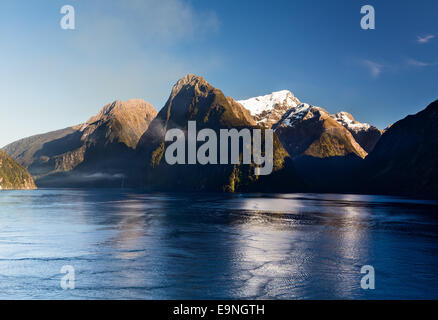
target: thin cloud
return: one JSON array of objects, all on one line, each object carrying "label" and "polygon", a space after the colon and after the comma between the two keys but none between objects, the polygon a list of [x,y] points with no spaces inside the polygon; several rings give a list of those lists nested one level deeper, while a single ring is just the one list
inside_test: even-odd
[{"label": "thin cloud", "polygon": [[408,59],[407,62],[409,65],[419,67],[426,67],[432,65],[432,64],[417,60],[413,59]]},{"label": "thin cloud", "polygon": [[177,42],[197,39],[201,36],[205,36],[218,32],[220,25],[219,19],[214,11],[203,11],[192,5],[190,1],[184,0],[133,0],[129,1],[123,0],[118,0],[117,3],[128,27],[132,30],[136,29],[141,30],[143,39],[147,41],[155,41],[173,43]]},{"label": "thin cloud", "polygon": [[376,78],[381,74],[383,67],[384,66],[380,64],[370,60],[365,60],[364,59],[363,64],[369,71],[371,75],[375,78]]},{"label": "thin cloud", "polygon": [[435,35],[431,34],[424,36],[417,36],[417,41],[418,43],[423,44],[427,43],[434,38],[435,38]]},{"label": "thin cloud", "polygon": [[[174,81],[189,72],[205,74],[210,70],[221,67],[222,59],[220,54],[213,51],[203,52],[201,60],[200,53],[182,54],[180,45],[199,43],[217,34],[220,28],[220,23],[214,11],[204,11],[191,4],[190,0],[130,0],[115,0],[111,2],[112,10],[101,11],[107,2],[102,0],[88,1],[90,8],[82,15],[80,27],[72,33],[69,43],[70,49],[72,70],[68,71],[70,82],[76,84],[75,90],[82,92],[83,96],[93,97],[97,101],[97,97],[106,96],[121,98],[142,97],[159,109],[163,106]],[[94,85],[85,86],[79,81],[86,73],[89,83]],[[58,72],[58,66],[53,72]],[[96,102],[97,107],[102,102]]]},{"label": "thin cloud", "polygon": [[425,67],[436,66],[438,63],[436,62],[426,62],[410,58],[408,59],[407,60],[407,64],[411,66],[418,67]]},{"label": "thin cloud", "polygon": [[123,0],[115,0],[111,2],[111,10],[102,11],[102,7],[107,6],[107,1],[97,0],[89,3],[90,8],[82,14],[81,27],[77,29],[75,35],[81,43],[77,44],[87,52],[95,52],[99,55],[111,53],[118,50],[123,56],[131,50],[143,51],[150,48],[161,48],[166,51],[170,48],[182,44],[186,44],[200,41],[218,33],[220,29],[220,22],[215,11],[204,11],[199,9],[187,0],[133,0],[129,1]]}]

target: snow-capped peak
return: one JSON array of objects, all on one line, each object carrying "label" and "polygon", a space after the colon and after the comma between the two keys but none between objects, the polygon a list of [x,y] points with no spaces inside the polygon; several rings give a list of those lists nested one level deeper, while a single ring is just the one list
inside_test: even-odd
[{"label": "snow-capped peak", "polygon": [[245,100],[237,101],[244,107],[249,110],[252,116],[253,116],[257,123],[268,128],[279,121],[286,112],[292,108],[296,108],[300,103],[300,102],[290,91],[286,90],[282,90],[263,96],[256,97]]},{"label": "snow-capped peak", "polygon": [[351,114],[343,111],[336,114],[332,115],[332,118],[338,122],[351,131],[357,132],[365,130],[365,131],[369,129],[371,126],[370,124],[357,122]]},{"label": "snow-capped peak", "polygon": [[369,130],[372,126],[366,123],[361,123],[355,120],[351,114],[343,111],[335,114],[331,114],[323,108],[317,107],[306,103],[302,103],[289,90],[282,90],[266,95],[238,101],[245,108],[249,111],[259,125],[269,128],[273,126],[293,126],[300,121],[313,116],[313,112],[319,112],[332,118],[347,129],[353,134]]},{"label": "snow-capped peak", "polygon": [[271,110],[278,105],[286,105],[289,107],[296,107],[300,102],[290,91],[286,90],[282,90],[263,96],[256,97],[245,100],[237,101],[250,111],[253,116],[259,115],[264,112],[270,111]]}]

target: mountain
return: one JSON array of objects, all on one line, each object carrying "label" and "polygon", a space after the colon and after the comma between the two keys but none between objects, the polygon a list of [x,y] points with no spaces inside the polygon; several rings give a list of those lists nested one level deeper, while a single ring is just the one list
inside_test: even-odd
[{"label": "mountain", "polygon": [[251,113],[258,125],[270,128],[279,121],[282,117],[289,109],[297,107],[301,102],[288,90],[283,90],[266,95],[238,101],[244,107]]},{"label": "mountain", "polygon": [[361,169],[363,176],[362,192],[369,192],[388,193],[438,198],[438,100],[429,105],[426,109],[414,115],[409,116],[395,123],[386,130],[365,162],[365,166]]},{"label": "mountain", "polygon": [[125,102],[116,101],[107,105],[95,116],[89,119],[86,123],[56,131],[23,139],[6,146],[3,150],[29,170],[35,178],[38,185],[43,186],[72,186],[119,185],[129,178],[132,174],[130,163],[139,140],[157,113],[154,107],[142,99],[133,99]]},{"label": "mountain", "polygon": [[[116,101],[107,105],[96,115],[83,124],[23,139],[6,146],[0,153],[0,189],[35,189],[33,177],[39,187],[103,187],[142,186],[153,190],[172,191],[261,192],[351,192],[396,194],[438,198],[438,100],[429,105],[425,110],[401,120],[382,131],[372,125],[356,122],[351,114],[342,112],[333,115],[322,108],[302,103],[289,91],[279,91],[266,96],[239,101],[225,95],[201,77],[190,74],[176,82],[165,105],[158,114],[153,106],[143,100]],[[273,172],[269,175],[256,175],[254,164],[188,164],[188,152],[183,158],[186,164],[170,165],[165,159],[166,148],[174,142],[165,141],[165,133],[171,129],[179,129],[187,135],[189,121],[195,121],[198,133],[201,129],[211,129],[219,138],[221,129],[262,129],[262,142],[270,127],[274,130],[273,141]],[[206,142],[195,142],[195,150]],[[242,159],[244,153],[240,149],[238,158]],[[243,146],[252,151],[249,143]],[[220,140],[215,144],[220,151]],[[184,140],[185,148],[191,144]]]},{"label": "mountain", "polygon": [[105,106],[98,114],[91,118],[84,124],[80,126],[79,130],[83,135],[83,140],[97,144],[103,143],[105,145],[113,143],[121,143],[132,149],[135,149],[139,140],[147,129],[151,121],[156,117],[157,113],[156,109],[149,103],[141,99],[132,99],[125,102],[118,100]]},{"label": "mountain", "polygon": [[351,114],[346,112],[339,112],[331,117],[342,125],[352,134],[355,139],[364,150],[368,153],[372,151],[383,133],[381,130],[376,127],[366,123],[357,122]]},{"label": "mountain", "polygon": [[36,187],[34,181],[32,177],[27,170],[12,159],[5,153],[0,150],[0,190],[23,189],[35,189]]},{"label": "mountain", "polygon": [[[303,103],[288,90],[283,90],[263,96],[237,101],[242,105],[250,112],[254,119],[258,124],[267,128],[279,128],[278,133],[281,141],[294,156],[303,155],[312,155],[321,158],[332,156],[343,156],[350,153],[356,154],[363,159],[374,147],[382,133],[379,129],[368,124],[355,121],[352,115],[346,112],[340,112],[334,115],[330,115],[326,110]],[[327,126],[331,130],[322,130],[319,126],[317,130],[314,121],[298,121],[301,117],[301,120],[305,117],[312,117],[316,114],[320,114],[324,119],[321,119]],[[301,150],[311,136],[311,143],[323,133],[325,133],[321,141],[314,145],[310,144],[311,150]],[[342,130],[330,120],[324,118],[328,115],[350,132],[354,141]],[[304,132],[310,136],[303,137],[298,134],[296,138],[289,136],[298,132]],[[313,127],[303,128],[303,126],[311,125]],[[285,129],[293,126],[296,129]],[[330,142],[335,144],[329,147]],[[332,138],[330,133],[336,136]],[[305,143],[301,138],[307,141]]]},{"label": "mountain", "polygon": [[365,158],[367,154],[365,150],[357,143],[353,136],[346,128],[333,118],[325,109],[302,103],[295,107],[290,109],[285,113],[280,121],[276,124],[273,127],[283,145],[293,158],[300,156],[309,156],[318,158],[322,158],[344,156],[351,154],[355,154],[361,158]]},{"label": "mountain", "polygon": [[18,161],[22,165],[28,169],[32,164],[38,160],[38,151],[42,149],[45,144],[54,141],[61,140],[66,137],[72,135],[77,132],[77,128],[73,127],[63,129],[22,139],[12,143],[4,147],[3,150],[5,152],[10,156]]},{"label": "mountain", "polygon": [[[164,139],[166,131],[176,128],[180,129],[187,133],[188,129],[188,121],[195,121],[198,131],[204,128],[213,129],[219,137],[219,129],[230,129],[259,128],[249,112],[242,105],[231,98],[225,96],[221,91],[210,84],[202,77],[189,74],[178,81],[173,88],[167,102],[150,125],[148,129],[139,142],[138,149],[141,155],[141,164],[148,164],[143,168],[139,167],[137,171],[146,172],[146,176],[143,185],[160,190],[170,190],[187,191],[191,190],[220,191],[239,191],[269,189],[273,190],[286,186],[291,190],[302,183],[296,175],[288,154],[274,134],[274,157],[273,162],[274,172],[268,176],[254,176],[254,165],[236,164],[221,165],[209,164],[205,165],[195,164],[185,164],[171,165],[167,164],[164,158],[165,150],[171,144]],[[278,183],[268,183],[274,179]],[[280,175],[284,175],[281,180]]]}]

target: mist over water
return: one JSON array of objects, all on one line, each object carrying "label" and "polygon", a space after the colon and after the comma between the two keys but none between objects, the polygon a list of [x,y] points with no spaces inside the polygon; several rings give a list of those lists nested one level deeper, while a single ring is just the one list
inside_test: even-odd
[{"label": "mist over water", "polygon": [[[32,191],[13,191],[0,193],[0,299],[108,299],[240,299],[438,299],[438,203],[401,198],[377,196],[321,194],[145,194],[135,190],[46,190]],[[376,290],[363,290],[360,286],[361,275],[360,270],[363,265],[373,265],[376,273]],[[75,289],[63,291],[60,285],[62,275],[60,271],[65,264],[75,267]]]}]

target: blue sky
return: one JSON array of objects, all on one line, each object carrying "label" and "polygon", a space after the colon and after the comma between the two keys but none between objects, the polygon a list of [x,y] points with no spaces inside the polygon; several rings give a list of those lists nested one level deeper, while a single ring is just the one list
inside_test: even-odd
[{"label": "blue sky", "polygon": [[[416,113],[438,98],[438,0],[379,1],[375,0],[298,0],[278,1],[132,0],[101,1],[97,0],[49,0],[45,1],[5,0],[0,3],[0,35],[2,42],[0,53],[0,146],[24,137],[82,123],[99,111],[103,105],[117,99],[143,98],[161,109],[168,97],[172,86],[180,77],[189,72],[201,75],[227,95],[239,100],[284,89],[292,91],[300,100],[326,108],[329,112],[350,111],[359,121],[368,122],[382,128],[412,113]],[[373,5],[376,12],[376,30],[360,29],[361,8],[365,4]],[[61,6],[74,5],[76,16],[76,30],[61,30]]]}]

